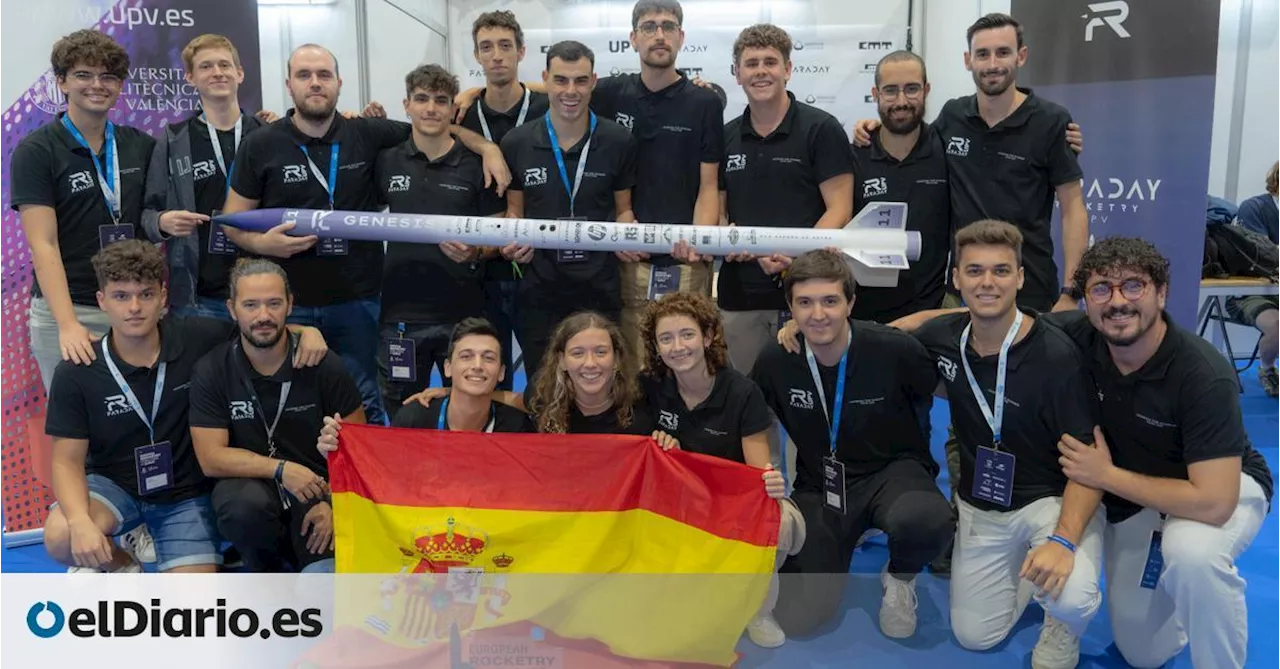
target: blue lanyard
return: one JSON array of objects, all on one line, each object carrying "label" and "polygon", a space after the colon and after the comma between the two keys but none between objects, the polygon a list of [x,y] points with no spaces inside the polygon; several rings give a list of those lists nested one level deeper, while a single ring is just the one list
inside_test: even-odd
[{"label": "blue lanyard", "polygon": [[243,113],[238,117],[234,129],[233,154],[230,164],[226,163],[218,136],[218,131],[208,119],[207,115],[202,113],[201,117],[205,124],[210,137],[216,162],[226,178],[226,189],[224,193],[224,197],[229,194],[232,171],[234,167],[235,152],[238,148],[242,137]]},{"label": "blue lanyard", "polygon": [[149,417],[143,410],[140,402],[132,389],[125,380],[113,360],[109,352],[109,343],[110,335],[101,338],[104,362],[128,403],[147,428],[150,436],[150,443],[156,443],[154,425],[155,417],[158,416],[166,375],[167,362],[160,362],[157,368],[157,375],[153,397],[151,416]]},{"label": "blue lanyard", "polygon": [[[449,399],[446,395],[441,407],[437,423],[437,430],[444,431],[447,429],[446,422],[447,411],[449,402]],[[484,430],[487,433],[493,433],[496,421],[496,412],[491,404],[491,414],[489,422]]]},{"label": "blue lanyard", "polygon": [[822,408],[829,424],[830,451],[834,457],[837,449],[837,440],[842,414],[842,408],[849,352],[852,340],[852,330],[850,330],[846,347],[840,361],[837,373],[836,390],[832,411],[828,412],[824,388],[818,368],[818,364],[812,351],[806,342],[806,357]]},{"label": "blue lanyard", "polygon": [[998,449],[1002,440],[1002,426],[1005,404],[1004,400],[1007,369],[1008,353],[1023,321],[1022,311],[1017,311],[1014,321],[1001,345],[997,366],[994,405],[994,411],[989,407],[972,371],[967,354],[967,346],[972,324],[967,325],[962,332],[960,340],[960,355],[970,388],[993,434],[993,446]]},{"label": "blue lanyard", "polygon": [[338,173],[339,143],[335,142],[331,146],[331,154],[328,180],[325,179],[312,159],[306,146],[301,144],[298,145],[306,157],[313,177],[324,187],[328,195],[329,205],[331,210],[335,208],[335,196]]},{"label": "blue lanyard", "polygon": [[581,150],[574,181],[570,184],[562,152],[558,142],[558,138],[549,114],[544,116],[549,138],[562,182],[569,196],[570,202],[570,217],[575,216],[575,200],[584,174],[591,142],[597,123],[597,118],[594,112],[590,112],[590,127],[587,141]]},{"label": "blue lanyard", "polygon": [[65,113],[61,118],[62,125],[69,131],[80,146],[88,150],[97,174],[99,186],[113,219],[119,221],[121,214],[121,205],[120,186],[117,180],[119,172],[119,158],[115,138],[114,123],[106,121],[104,142],[106,153],[104,166],[83,135]]}]

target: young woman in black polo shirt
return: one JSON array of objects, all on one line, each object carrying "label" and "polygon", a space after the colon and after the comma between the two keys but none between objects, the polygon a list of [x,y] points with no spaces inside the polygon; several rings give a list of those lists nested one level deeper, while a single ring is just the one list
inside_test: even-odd
[{"label": "young woman in black polo shirt", "polygon": [[[785,478],[772,466],[768,436],[774,420],[762,393],[755,383],[729,366],[723,323],[718,309],[710,297],[694,293],[673,293],[648,304],[641,320],[640,336],[643,343],[641,384],[660,429],[668,430],[678,438],[685,450],[728,459],[762,469],[767,494],[780,502],[782,510],[775,570],[789,554],[797,553],[804,540],[804,520],[798,509],[785,495]],[[775,574],[765,602],[747,628],[748,637],[759,646],[771,648],[783,645],[786,636],[772,616],[778,585]]]}]

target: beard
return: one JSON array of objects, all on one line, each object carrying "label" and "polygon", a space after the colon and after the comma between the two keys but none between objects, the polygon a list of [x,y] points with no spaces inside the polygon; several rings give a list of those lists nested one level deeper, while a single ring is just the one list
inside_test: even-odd
[{"label": "beard", "polygon": [[663,52],[655,52],[651,49],[646,51],[642,57],[642,62],[647,66],[655,68],[669,68],[674,66],[675,62],[675,48],[670,44],[664,45],[667,51]]},{"label": "beard", "polygon": [[318,101],[314,101],[304,96],[301,102],[295,99],[295,113],[299,116],[310,121],[322,122],[328,120],[334,113],[336,109],[336,99],[327,99],[322,102]]},{"label": "beard", "polygon": [[[894,105],[889,108],[879,107],[878,111],[882,125],[890,134],[904,135],[913,132],[920,126],[923,116],[923,106],[918,108],[910,104]],[[892,114],[898,111],[905,111],[909,112],[907,120],[895,121]]]},{"label": "beard", "polygon": [[[1103,328],[1098,328],[1109,344],[1119,347],[1127,347],[1132,345],[1142,338],[1149,329],[1154,325],[1155,321],[1144,322],[1141,312],[1132,306],[1110,307],[1101,314]],[[1107,324],[1107,319],[1113,316],[1123,316],[1125,315],[1132,316],[1136,321],[1137,327],[1132,335],[1112,335]]]},{"label": "beard", "polygon": [[[1005,70],[994,70],[990,69],[979,72],[975,72],[973,75],[974,82],[982,93],[989,96],[997,96],[1002,94],[1016,82],[1017,68],[1012,67]],[[995,83],[985,83],[985,76],[988,74],[998,74],[1002,77]]]},{"label": "beard", "polygon": [[[277,345],[284,335],[285,328],[274,322],[261,322],[253,324],[249,329],[241,329],[241,336],[257,349],[270,349]],[[254,331],[255,328],[269,325],[275,328],[273,331],[266,334],[259,334]]]}]

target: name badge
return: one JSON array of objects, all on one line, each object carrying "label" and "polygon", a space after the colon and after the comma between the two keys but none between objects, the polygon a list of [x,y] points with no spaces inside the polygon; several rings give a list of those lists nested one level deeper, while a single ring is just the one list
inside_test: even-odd
[{"label": "name badge", "polygon": [[[230,240],[221,224],[211,222],[211,227],[209,236],[208,253],[216,255],[237,255],[239,249]],[[221,214],[221,210],[213,210],[211,214],[211,218],[215,218]]]},{"label": "name badge", "polygon": [[384,344],[390,380],[395,381],[416,382],[416,360],[415,345],[413,339],[396,338],[384,340]]},{"label": "name badge", "polygon": [[332,238],[321,238],[318,242],[316,247],[318,256],[346,256],[348,253],[348,247],[346,239]]},{"label": "name badge", "polygon": [[[588,251],[575,249],[561,249],[556,251],[556,257],[557,263],[579,263],[588,260]],[[588,220],[584,217],[563,217],[556,220],[565,221],[583,221]]]},{"label": "name badge", "polygon": [[842,514],[846,513],[845,465],[833,456],[828,456],[823,459],[823,481],[824,503],[826,507]]},{"label": "name badge", "polygon": [[651,266],[650,278],[648,290],[648,300],[658,300],[668,294],[679,292],[680,282],[683,268],[679,266],[671,266],[667,267]]},{"label": "name badge", "polygon": [[171,488],[174,483],[172,449],[170,441],[164,441],[136,448],[134,453],[139,495],[143,496]]},{"label": "name badge", "polygon": [[972,493],[975,498],[1005,507],[1011,506],[1015,463],[1015,455],[988,447],[978,447]]},{"label": "name badge", "polygon": [[121,241],[134,239],[135,235],[133,226],[129,224],[115,224],[113,225],[103,225],[99,226],[100,248],[105,248],[111,244]]},{"label": "name badge", "polygon": [[1155,589],[1159,581],[1163,568],[1162,543],[1162,531],[1153,531],[1146,561],[1140,583],[1140,587],[1146,589]]}]

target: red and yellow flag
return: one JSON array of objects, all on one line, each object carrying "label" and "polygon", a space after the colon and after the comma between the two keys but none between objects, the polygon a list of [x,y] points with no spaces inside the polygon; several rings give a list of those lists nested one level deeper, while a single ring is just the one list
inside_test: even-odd
[{"label": "red and yellow flag", "polygon": [[407,649],[449,643],[450,637],[511,629],[543,629],[556,639],[601,645],[618,658],[727,665],[735,659],[734,646],[763,600],[775,562],[780,508],[765,495],[759,470],[725,460],[677,451],[664,452],[648,437],[581,435],[501,435],[353,426],[343,427],[340,449],[329,460],[334,503],[337,570],[340,574],[384,574],[376,593],[350,592],[339,600],[339,618],[373,638]]}]

